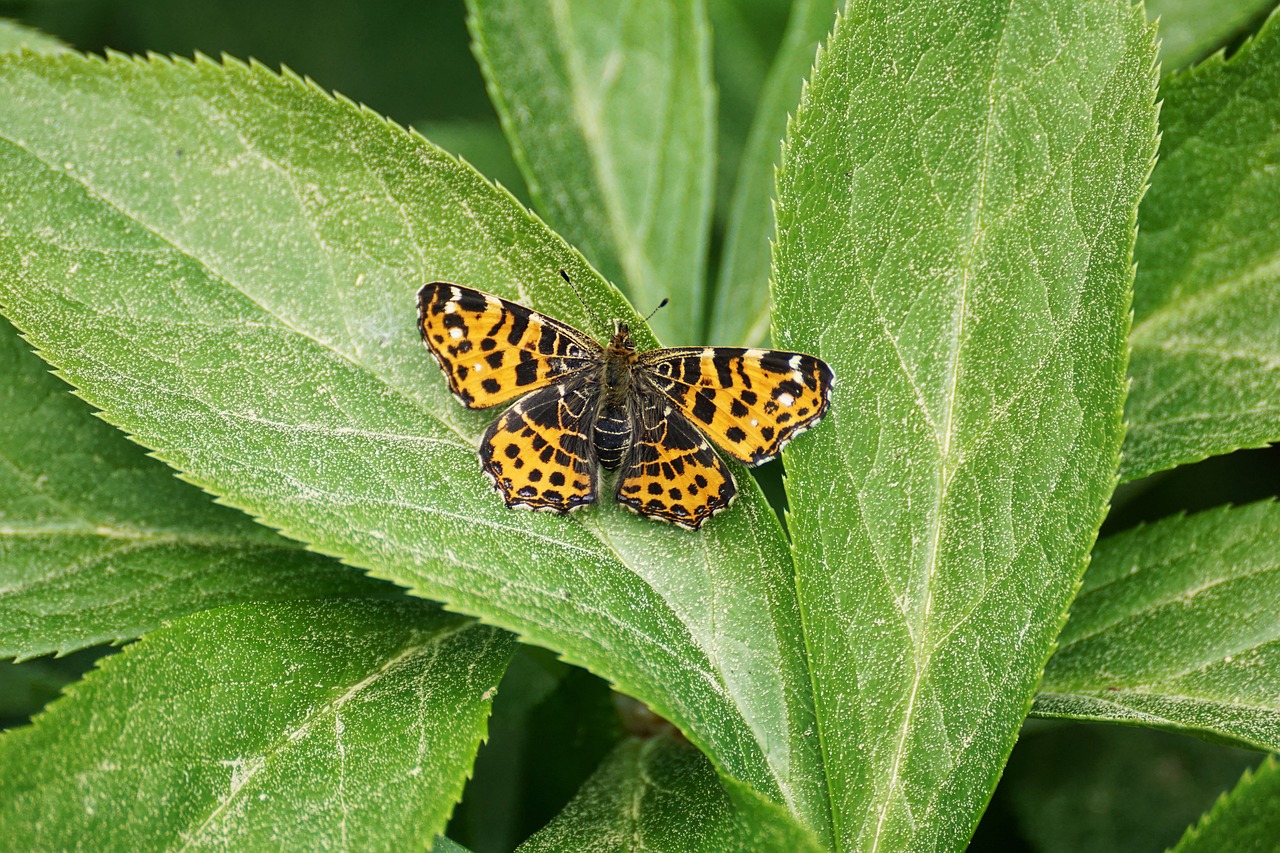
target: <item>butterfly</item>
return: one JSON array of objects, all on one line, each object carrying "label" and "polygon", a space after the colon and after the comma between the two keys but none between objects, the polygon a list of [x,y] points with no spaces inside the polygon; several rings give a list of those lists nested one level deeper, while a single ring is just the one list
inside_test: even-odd
[{"label": "butterfly", "polygon": [[560,321],[494,295],[448,282],[431,282],[418,291],[419,326],[423,340],[441,368],[455,399],[470,409],[483,409],[514,401],[483,433],[479,446],[481,466],[507,505],[565,514],[599,502],[603,470],[617,472],[614,491],[617,502],[640,515],[692,530],[729,506],[738,492],[732,472],[711,446],[708,436],[731,458],[751,466],[773,459],[789,441],[818,422],[828,409],[834,376],[826,362],[805,354],[748,348],[684,347],[637,352],[627,324],[619,321],[607,346]]}]

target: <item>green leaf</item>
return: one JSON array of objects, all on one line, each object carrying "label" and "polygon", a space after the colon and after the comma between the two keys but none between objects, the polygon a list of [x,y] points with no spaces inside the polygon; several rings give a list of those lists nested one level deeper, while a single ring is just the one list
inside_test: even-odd
[{"label": "green leaf", "polygon": [[69,49],[60,39],[10,20],[0,19],[0,52],[14,51],[23,49],[44,53],[59,53]]},{"label": "green leaf", "polygon": [[491,2],[468,0],[474,45],[494,102],[538,210],[546,220],[645,311],[655,308],[663,297],[673,296],[674,307],[653,317],[654,332],[670,343],[697,344],[702,322],[714,162],[715,91],[711,83],[710,37],[703,0],[582,0]]},{"label": "green leaf", "polygon": [[1118,721],[1202,734],[1266,750],[1280,750],[1280,622],[1275,609],[1280,596],[1280,504],[1265,502],[1242,507],[1218,509],[1188,517],[1176,517],[1100,540],[1056,652],[1047,666],[1034,707],[1037,715]]},{"label": "green leaf", "polygon": [[13,849],[71,849],[91,838],[110,839],[115,849],[215,848],[220,849],[376,849],[421,846],[442,830],[483,736],[492,696],[512,646],[507,634],[452,616],[425,602],[349,600],[236,605],[179,619],[109,659],[29,726],[0,735],[0,822]]},{"label": "green leaf", "polygon": [[395,590],[266,530],[234,510],[214,505],[208,496],[176,479],[172,471],[92,415],[21,341],[7,321],[0,319],[0,411],[5,412],[0,437],[0,657],[28,657],[132,638],[159,625],[162,620],[233,602],[376,593]]},{"label": "green leaf", "polygon": [[830,31],[840,0],[794,0],[783,43],[778,51],[763,90],[740,163],[729,212],[725,246],[719,270],[709,336],[712,343],[758,345],[767,341],[770,321],[769,279],[770,267],[770,243],[774,227],[772,204],[775,187],[775,172],[781,158],[780,140],[784,134],[788,116],[796,109],[805,77],[812,65],[817,47]]},{"label": "green leaf", "polygon": [[488,122],[460,119],[450,120],[428,120],[417,123],[413,126],[434,144],[461,159],[465,159],[490,181],[504,186],[523,203],[527,203],[528,190],[512,155],[500,125],[496,121]]},{"label": "green leaf", "polygon": [[1254,773],[1247,772],[1234,789],[1222,797],[1197,825],[1189,828],[1174,850],[1178,853],[1217,853],[1221,851],[1275,851],[1280,833],[1280,763],[1275,756],[1268,756]]},{"label": "green leaf", "polygon": [[1135,479],[1167,468],[1244,447],[1257,447],[1280,438],[1280,231],[1272,226],[1280,212],[1280,25],[1275,14],[1256,39],[1227,62],[1220,55],[1163,85],[1161,157],[1141,209],[1130,372],[1133,379],[1126,416],[1130,422],[1121,471],[1123,479]]},{"label": "green leaf", "polygon": [[522,645],[508,667],[499,688],[500,699],[489,722],[489,737],[478,753],[472,777],[448,828],[449,835],[478,851],[510,851],[556,816],[622,737],[621,723],[615,701],[616,696],[603,681],[579,668],[567,666],[542,650]]},{"label": "green leaf", "polygon": [[568,850],[617,851],[639,850],[678,853],[752,851],[818,851],[823,849],[778,806],[741,787],[724,787],[709,762],[686,742],[668,734],[648,739],[630,738],[619,745],[557,818],[517,849],[522,853],[533,853]]},{"label": "green leaf", "polygon": [[838,847],[874,850],[943,849],[963,847],[996,783],[1082,572],[1114,480],[1120,440],[1134,221],[1156,140],[1154,30],[1126,3],[1097,0],[1081,3],[860,4],[842,17],[819,59],[790,129],[779,180],[774,341],[783,348],[813,351],[830,361],[838,379],[830,423],[787,451],[790,521]]},{"label": "green leaf", "polygon": [[1202,0],[1146,0],[1145,7],[1149,20],[1159,20],[1160,54],[1163,72],[1167,74],[1203,58],[1221,47],[1275,5],[1275,0],[1216,0],[1209,2]]},{"label": "green leaf", "polygon": [[513,631],[606,678],[676,724],[729,775],[786,804],[810,827],[825,826],[812,703],[789,557],[778,521],[749,475],[739,468],[740,497],[732,509],[695,533],[637,518],[611,502],[570,518],[508,510],[479,471],[474,442],[494,414],[466,411],[453,400],[417,333],[413,293],[429,280],[451,280],[516,299],[580,325],[586,309],[555,274],[566,268],[601,314],[633,320],[638,346],[653,344],[634,312],[573,252],[507,195],[425,141],[296,78],[234,63],[28,58],[0,60],[0,85],[21,96],[0,100],[0,163],[14,202],[0,216],[0,305],[92,403],[193,481],[321,551]]},{"label": "green leaf", "polygon": [[[718,103],[716,126],[717,143],[714,211],[716,230],[723,231],[724,219],[732,198],[734,181],[771,64],[783,38],[790,11],[787,4],[772,0],[706,0],[707,12],[712,34],[712,52],[714,80]],[[775,154],[781,134],[780,129],[774,141]]]},{"label": "green leaf", "polygon": [[[1235,783],[1245,769],[1258,763],[1258,753],[1144,729],[1080,724],[1022,736],[1009,761],[996,796],[1007,800],[1022,832],[1038,853],[1125,853],[1163,850],[1177,841],[1186,826]],[[1226,847],[1222,851],[1245,849]]]}]

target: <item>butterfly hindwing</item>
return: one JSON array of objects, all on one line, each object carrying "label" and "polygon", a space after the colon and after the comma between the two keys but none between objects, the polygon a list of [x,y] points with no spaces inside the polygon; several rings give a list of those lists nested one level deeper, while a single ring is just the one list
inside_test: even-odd
[{"label": "butterfly hindwing", "polygon": [[418,294],[419,325],[422,338],[438,362],[455,397],[468,408],[479,409],[499,405],[554,381],[559,377],[589,366],[600,358],[601,346],[573,327],[500,297],[446,282],[433,282],[422,287]]},{"label": "butterfly hindwing", "polygon": [[703,436],[689,421],[650,391],[642,395],[636,421],[634,443],[626,460],[619,472],[616,487],[616,499],[627,508],[644,516],[673,523],[688,529],[696,529],[709,518],[730,505],[736,495],[737,489],[732,473]]},{"label": "butterfly hindwing", "polygon": [[804,354],[769,350],[719,347],[658,349],[640,355],[639,364],[654,387],[733,458],[752,466],[773,459],[787,442],[818,422],[827,410],[834,376],[826,362]]},{"label": "butterfly hindwing", "polygon": [[529,508],[564,513],[597,502],[600,470],[592,448],[590,432],[598,396],[598,382],[586,371],[560,380],[554,385],[531,393],[509,408],[491,424],[482,437],[479,450],[482,468],[490,477],[508,506]]}]

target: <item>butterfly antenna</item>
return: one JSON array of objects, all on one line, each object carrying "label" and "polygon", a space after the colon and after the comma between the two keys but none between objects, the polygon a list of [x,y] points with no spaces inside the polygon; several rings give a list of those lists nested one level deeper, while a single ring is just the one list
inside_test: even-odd
[{"label": "butterfly antenna", "polygon": [[669,303],[669,299],[664,297],[658,305],[644,318],[643,322],[647,323],[657,312],[659,310],[664,307]]},{"label": "butterfly antenna", "polygon": [[560,276],[571,288],[588,314],[596,324],[599,330],[606,330],[607,326],[601,319],[597,313],[589,306],[578,287],[573,283],[565,270],[561,269],[558,271]]}]

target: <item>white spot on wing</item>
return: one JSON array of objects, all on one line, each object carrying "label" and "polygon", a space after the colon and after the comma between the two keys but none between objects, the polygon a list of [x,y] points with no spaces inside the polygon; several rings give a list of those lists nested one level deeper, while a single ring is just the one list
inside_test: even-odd
[{"label": "white spot on wing", "polygon": [[793,405],[796,399],[790,394],[784,392],[778,396],[778,403],[784,407],[789,407]]},{"label": "white spot on wing", "polygon": [[463,332],[461,328],[456,326],[450,329],[450,334],[451,338],[455,339],[459,339],[463,336]]}]

